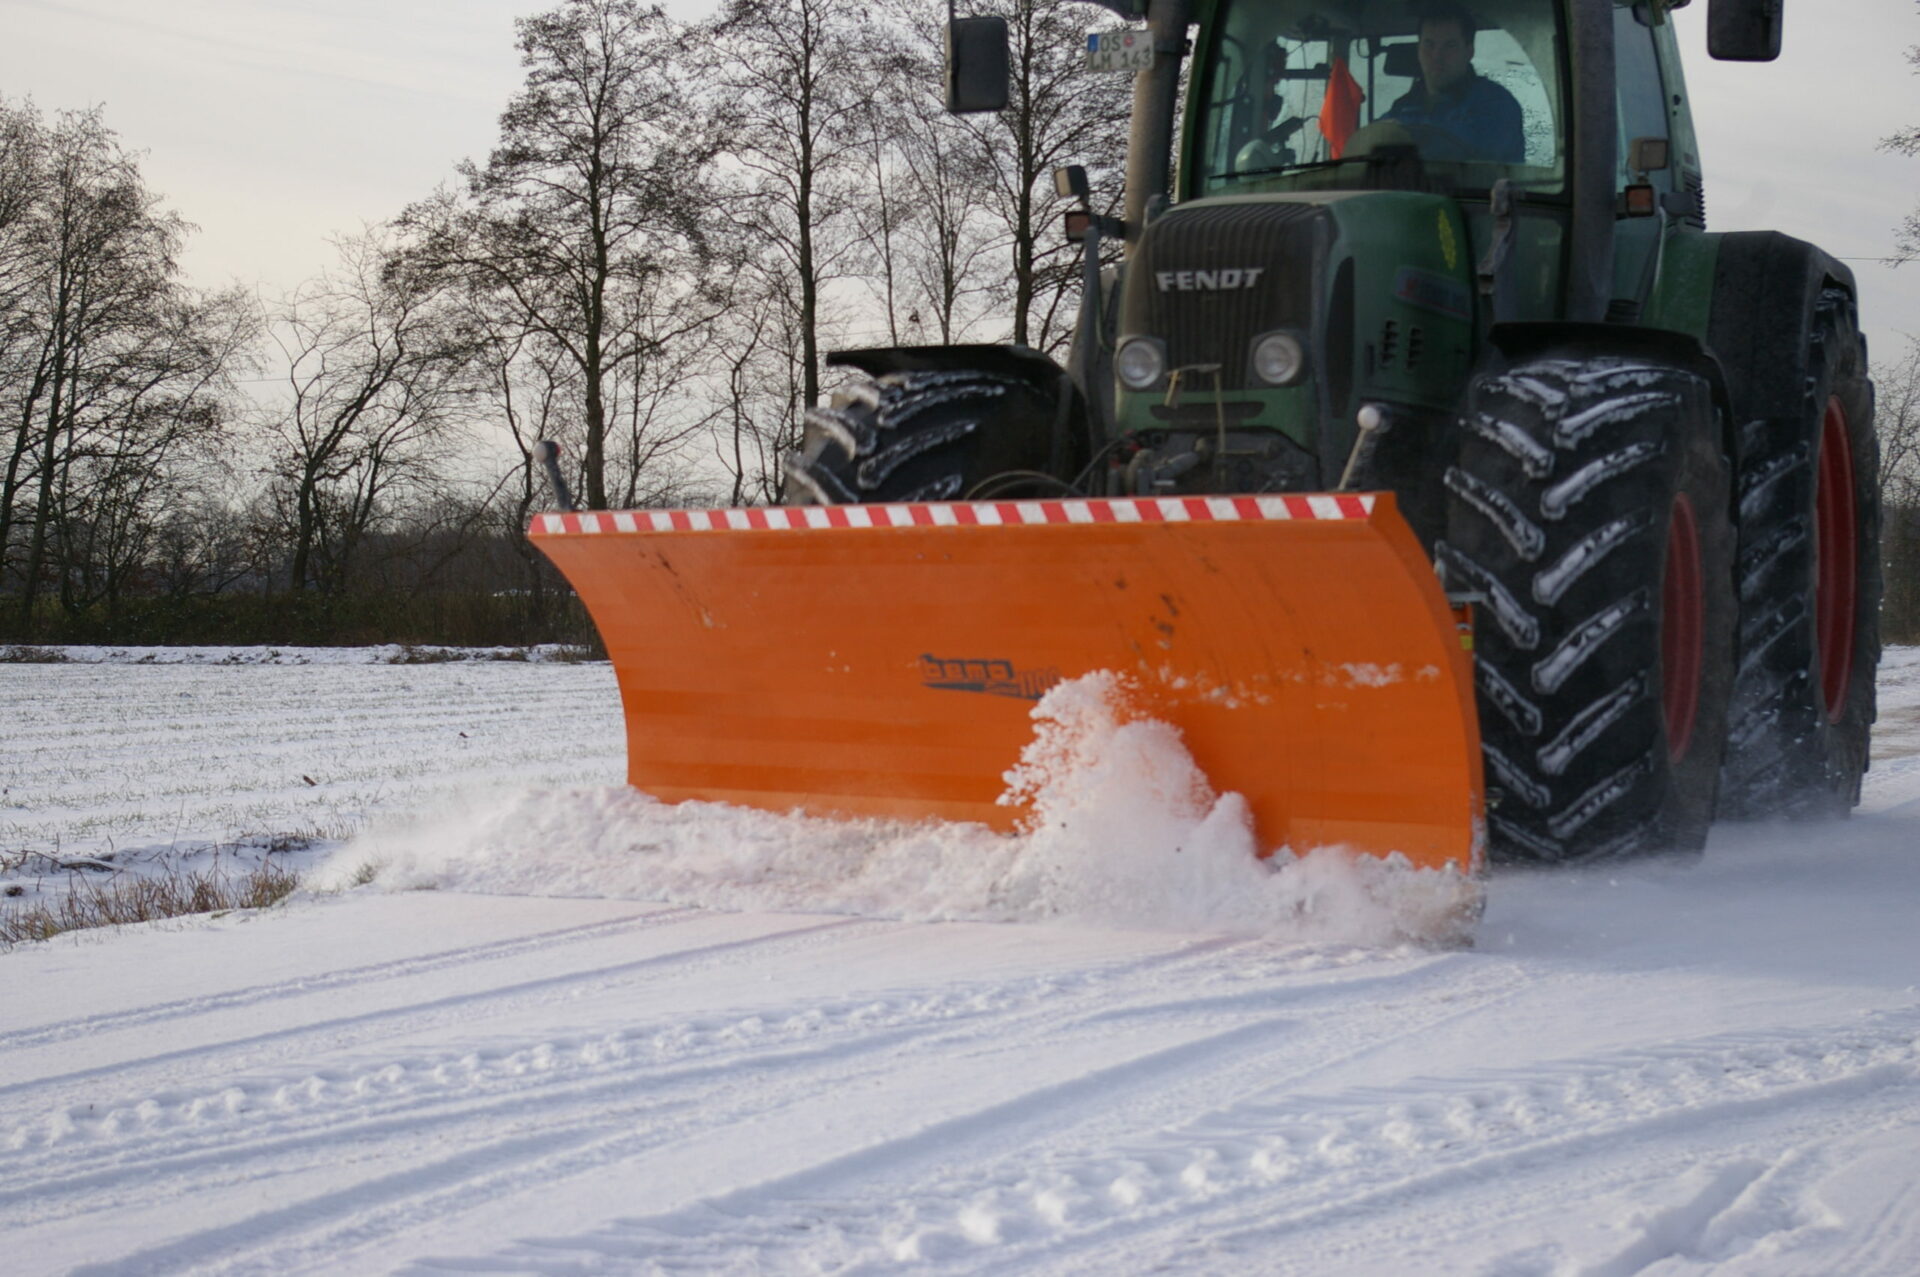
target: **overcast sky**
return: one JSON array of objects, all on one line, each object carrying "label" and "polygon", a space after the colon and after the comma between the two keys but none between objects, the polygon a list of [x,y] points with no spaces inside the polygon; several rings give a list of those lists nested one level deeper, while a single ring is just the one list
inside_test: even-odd
[{"label": "overcast sky", "polygon": [[[108,124],[145,158],[147,181],[200,228],[185,261],[200,282],[290,287],[330,262],[327,235],[388,217],[447,178],[460,158],[484,156],[495,135],[497,114],[520,80],[511,20],[548,7],[542,0],[0,0],[0,95],[33,98],[44,110],[104,104]],[[1707,177],[1710,223],[1716,230],[1777,229],[1814,241],[1838,256],[1875,260],[1891,250],[1894,226],[1920,198],[1920,161],[1882,154],[1877,141],[1900,126],[1920,125],[1920,83],[1903,52],[1920,41],[1920,9],[1913,0],[1798,0],[1788,6],[1786,53],[1773,65],[1718,64],[1704,56],[1705,0],[1678,14]],[[1895,354],[1905,333],[1920,334],[1920,262],[1895,271],[1864,260],[1852,263],[1861,280],[1863,316],[1878,358]],[[1112,26],[1105,13],[1088,6],[1089,29]],[[672,7],[686,16],[711,4],[682,0]]]}]

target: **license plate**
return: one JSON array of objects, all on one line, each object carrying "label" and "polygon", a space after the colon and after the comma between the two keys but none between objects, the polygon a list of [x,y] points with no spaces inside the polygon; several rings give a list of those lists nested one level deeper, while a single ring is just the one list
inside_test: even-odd
[{"label": "license plate", "polygon": [[1106,33],[1090,33],[1087,38],[1087,67],[1089,71],[1136,71],[1150,68],[1155,60],[1151,32],[1127,30]]}]

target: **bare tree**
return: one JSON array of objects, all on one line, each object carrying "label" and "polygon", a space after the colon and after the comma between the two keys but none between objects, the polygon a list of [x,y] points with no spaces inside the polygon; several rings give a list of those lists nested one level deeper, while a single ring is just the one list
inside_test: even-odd
[{"label": "bare tree", "polygon": [[0,581],[17,589],[17,617],[25,627],[50,581],[70,614],[104,597],[112,607],[143,562],[174,462],[188,448],[212,443],[224,424],[232,391],[228,376],[252,335],[247,312],[235,295],[197,295],[180,281],[176,255],[190,227],[145,188],[138,165],[95,111],[63,113],[48,124],[29,106],[0,106],[0,311],[0,409],[8,428],[0,487]]},{"label": "bare tree", "polygon": [[660,387],[651,365],[670,347],[696,333],[713,318],[701,272],[712,209],[705,174],[718,146],[717,132],[685,86],[690,52],[686,34],[659,9],[630,0],[569,0],[549,12],[516,22],[526,81],[501,118],[501,138],[485,165],[463,164],[464,191],[423,202],[403,216],[414,260],[437,271],[462,275],[493,297],[524,329],[563,354],[578,378],[584,419],[581,452],[584,497],[590,506],[605,508],[610,497],[608,453],[621,385]]},{"label": "bare tree", "polygon": [[122,331],[109,352],[77,382],[70,407],[84,422],[59,485],[60,601],[70,615],[101,602],[111,623],[129,593],[146,585],[163,527],[195,492],[194,473],[211,460],[236,418],[230,373],[247,362],[257,329],[253,309],[238,292],[199,294],[178,290],[154,301],[144,323]]},{"label": "bare tree", "polygon": [[543,491],[546,480],[534,462],[534,449],[542,439],[576,441],[580,378],[565,350],[521,326],[480,297],[469,314],[479,345],[476,361],[481,392],[492,419],[504,424],[519,461],[502,492],[493,526],[511,545],[529,617],[546,618],[559,585],[552,568],[523,535],[534,510],[552,507],[551,495]]},{"label": "bare tree", "polygon": [[[1005,301],[1011,312],[1011,340],[1043,350],[1056,351],[1070,340],[1079,285],[1079,251],[1059,234],[1059,217],[1064,208],[1050,177],[1055,168],[1070,164],[1085,165],[1102,211],[1114,212],[1119,200],[1130,86],[1126,76],[1087,73],[1084,64],[1085,6],[1070,0],[994,0],[985,10],[1006,16],[1011,34],[1011,103],[998,115],[965,117],[974,138],[983,203],[1005,241],[1009,257]],[[932,25],[922,9],[921,28]]]},{"label": "bare tree", "polygon": [[[746,174],[747,233],[766,251],[753,253],[752,268],[779,287],[793,311],[800,411],[819,402],[822,336],[828,285],[847,270],[856,234],[851,223],[858,193],[855,180],[866,139],[864,108],[870,87],[864,26],[840,0],[728,0],[712,29],[716,51],[715,86],[724,96],[734,124],[729,156]],[[788,426],[797,440],[798,411]]]},{"label": "bare tree", "polygon": [[974,327],[986,318],[994,301],[1006,295],[1006,264],[1011,243],[978,194],[984,183],[983,166],[966,130],[955,123],[932,96],[921,92],[902,106],[900,147],[906,176],[903,184],[919,215],[905,228],[914,315],[922,317],[914,329],[928,340],[948,344],[969,339]]},{"label": "bare tree", "polygon": [[0,343],[17,336],[22,303],[42,270],[42,254],[35,248],[31,214],[43,194],[45,174],[42,159],[46,140],[41,119],[29,106],[17,106],[0,98]]},{"label": "bare tree", "polygon": [[1920,339],[1909,337],[1906,349],[1897,361],[1877,365],[1873,371],[1876,388],[1875,422],[1881,445],[1880,475],[1883,516],[1883,549],[1887,565],[1883,621],[1888,637],[1894,641],[1920,641]]},{"label": "bare tree", "polygon": [[861,111],[861,197],[854,212],[868,259],[866,275],[890,344],[962,341],[985,316],[1005,283],[1005,244],[980,198],[985,181],[973,133],[944,111],[937,65],[910,34],[894,29],[877,38],[872,60],[877,75]]},{"label": "bare tree", "polygon": [[456,327],[432,276],[396,261],[377,230],[338,241],[340,266],[272,307],[269,331],[286,368],[286,400],[264,414],[271,485],[288,547],[290,587],[339,594],[348,588],[358,550],[403,493],[419,496],[437,477],[469,390],[470,337]]},{"label": "bare tree", "polygon": [[1880,472],[1884,502],[1920,506],[1920,339],[1909,337],[1906,352],[1895,362],[1882,364],[1873,369],[1876,393],[1875,418],[1882,451]]},{"label": "bare tree", "polygon": [[[858,182],[864,193],[853,209],[854,230],[868,257],[861,274],[880,310],[888,344],[902,344],[901,321],[907,311],[906,280],[907,265],[901,238],[921,213],[903,191],[909,172],[900,144],[902,133],[896,107],[899,94],[882,92],[870,96],[859,109]],[[883,77],[883,85],[897,82],[897,77]],[[889,57],[888,62],[898,66],[900,60]]]},{"label": "bare tree", "polygon": [[[1920,255],[1920,208],[1908,213],[1896,233],[1894,261],[1903,263]],[[1882,148],[1912,157],[1920,155],[1920,126],[1903,129],[1882,140]],[[1920,71],[1920,44],[1908,49],[1906,56],[1910,64]]]},{"label": "bare tree", "polygon": [[211,460],[180,475],[178,488],[155,524],[150,562],[150,585],[159,596],[175,604],[220,595],[262,575],[248,532],[246,510],[232,498],[242,479],[230,466]]},{"label": "bare tree", "polygon": [[715,330],[716,357],[710,391],[716,402],[716,428],[713,433],[714,457],[730,480],[730,504],[769,503],[779,497],[784,454],[792,445],[793,424],[803,410],[805,388],[794,352],[800,347],[799,311],[792,305],[784,274],[778,268],[742,270],[723,322]]}]

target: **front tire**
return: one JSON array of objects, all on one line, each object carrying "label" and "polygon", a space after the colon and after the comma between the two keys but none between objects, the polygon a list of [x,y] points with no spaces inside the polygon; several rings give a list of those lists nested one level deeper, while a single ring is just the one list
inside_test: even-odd
[{"label": "front tire", "polygon": [[1477,593],[1476,680],[1489,793],[1489,851],[1497,862],[1562,863],[1702,847],[1713,818],[1732,678],[1734,538],[1729,519],[1729,477],[1708,385],[1690,372],[1643,359],[1570,350],[1539,356],[1474,380],[1458,463],[1447,472],[1448,529],[1435,554],[1450,589]]}]

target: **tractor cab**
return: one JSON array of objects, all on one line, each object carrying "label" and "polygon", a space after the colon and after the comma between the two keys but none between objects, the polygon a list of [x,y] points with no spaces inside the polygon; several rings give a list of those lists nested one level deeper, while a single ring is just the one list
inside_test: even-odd
[{"label": "tractor cab", "polygon": [[1147,207],[1137,221],[1112,323],[1111,490],[1141,495],[1202,490],[1280,491],[1367,487],[1395,490],[1423,540],[1438,534],[1445,500],[1437,483],[1464,386],[1485,361],[1496,325],[1617,322],[1697,332],[1701,239],[1674,233],[1704,226],[1699,169],[1667,4],[1566,4],[1556,0],[1219,0],[1201,5],[1172,202]]}]

